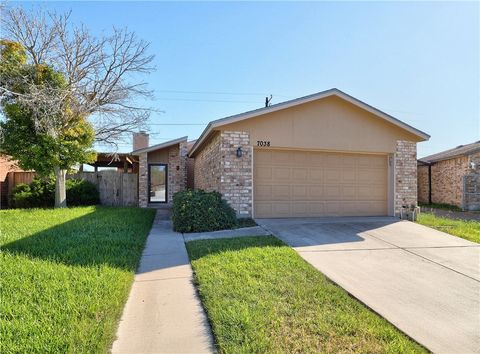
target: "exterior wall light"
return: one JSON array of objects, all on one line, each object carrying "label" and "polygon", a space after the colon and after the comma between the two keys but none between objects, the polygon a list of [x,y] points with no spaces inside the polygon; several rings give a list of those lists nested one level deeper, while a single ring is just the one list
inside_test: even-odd
[{"label": "exterior wall light", "polygon": [[237,158],[241,158],[243,154],[242,148],[240,147],[238,147],[236,151],[236,154]]}]

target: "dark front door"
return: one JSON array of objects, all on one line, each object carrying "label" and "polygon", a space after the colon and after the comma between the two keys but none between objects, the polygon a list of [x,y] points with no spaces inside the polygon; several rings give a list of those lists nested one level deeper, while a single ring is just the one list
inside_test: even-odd
[{"label": "dark front door", "polygon": [[149,203],[167,203],[167,165],[163,164],[150,164],[149,167]]}]

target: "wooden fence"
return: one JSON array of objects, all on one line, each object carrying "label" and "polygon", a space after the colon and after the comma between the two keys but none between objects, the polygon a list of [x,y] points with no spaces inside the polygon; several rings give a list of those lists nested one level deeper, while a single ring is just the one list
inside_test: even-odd
[{"label": "wooden fence", "polygon": [[0,183],[0,208],[6,208],[9,206],[10,198],[13,189],[16,185],[21,184],[30,184],[33,180],[35,176],[35,172],[25,172],[8,172],[6,177],[4,181]]},{"label": "wooden fence", "polygon": [[136,173],[127,173],[111,170],[112,171],[91,172],[82,172],[70,175],[66,178],[84,179],[94,183],[98,188],[100,196],[100,201],[102,205],[117,206],[138,206],[138,182]]},{"label": "wooden fence", "polygon": [[[98,188],[100,196],[100,201],[102,205],[117,206],[138,206],[138,178],[136,173],[128,173],[112,170],[96,172],[83,172],[67,175],[67,178],[84,179],[94,183]],[[6,187],[1,190],[0,206],[3,208],[7,206],[13,189],[17,185],[21,183],[30,184],[35,176],[35,172],[9,172],[5,181]]]}]

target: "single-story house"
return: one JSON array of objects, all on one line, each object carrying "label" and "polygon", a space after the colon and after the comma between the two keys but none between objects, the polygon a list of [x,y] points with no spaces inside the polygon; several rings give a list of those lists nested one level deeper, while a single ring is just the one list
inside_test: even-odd
[{"label": "single-story house", "polygon": [[278,217],[353,216],[399,215],[402,208],[417,204],[417,171],[416,144],[429,139],[429,135],[337,89],[333,89],[210,122],[198,139],[192,143],[185,137],[148,147],[148,134],[140,133],[134,137],[134,150],[131,154],[139,157],[139,206],[145,207],[160,203],[170,203],[175,192],[191,186],[209,191],[220,191],[240,217],[254,217],[259,218]]},{"label": "single-story house", "polygon": [[471,144],[461,145],[451,149],[418,159],[418,198],[420,203],[430,204],[434,203],[455,205],[465,210],[480,210],[480,140]]}]

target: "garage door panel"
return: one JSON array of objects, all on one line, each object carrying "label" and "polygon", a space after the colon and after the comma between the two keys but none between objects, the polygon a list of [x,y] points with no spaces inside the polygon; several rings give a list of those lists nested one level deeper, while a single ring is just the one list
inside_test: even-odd
[{"label": "garage door panel", "polygon": [[341,181],[345,183],[355,183],[356,179],[356,175],[355,170],[354,168],[350,169],[346,169],[342,170],[342,174]]},{"label": "garage door panel", "polygon": [[309,182],[314,183],[320,183],[322,182],[324,178],[323,179],[324,170],[322,169],[316,168],[312,168],[310,169],[309,170]]},{"label": "garage door panel", "polygon": [[292,200],[300,201],[304,200],[303,201],[307,200],[309,195],[308,190],[309,190],[309,186],[305,185],[294,185],[290,187],[292,188]]},{"label": "garage door panel", "polygon": [[274,164],[280,164],[280,165],[284,164],[288,165],[291,164],[292,157],[292,153],[288,151],[282,151],[276,150],[271,152],[271,162]]},{"label": "garage door panel", "polygon": [[299,167],[300,168],[294,168],[292,172],[293,179],[300,182],[305,181],[308,179],[308,169]]},{"label": "garage door panel", "polygon": [[388,168],[387,156],[305,151],[255,150],[254,164],[254,212],[256,217],[304,217],[327,216],[367,215],[387,215]]},{"label": "garage door panel", "polygon": [[287,201],[291,200],[291,186],[287,184],[288,185],[276,185],[272,186],[272,190],[271,199],[275,201]]},{"label": "garage door panel", "polygon": [[254,176],[255,179],[257,180],[261,180],[265,181],[266,180],[272,180],[272,168],[268,166],[259,166],[259,167],[255,169]]},{"label": "garage door panel", "polygon": [[322,185],[310,185],[308,189],[309,193],[308,194],[308,199],[313,200],[321,200],[324,196],[324,186]]},{"label": "garage door panel", "polygon": [[340,168],[336,169],[333,169],[329,168],[325,170],[325,180],[327,183],[332,182],[337,182],[341,179],[342,171]]},{"label": "garage door panel", "polygon": [[272,173],[273,179],[278,180],[291,180],[292,175],[291,177],[292,168],[288,167],[273,167]]}]

